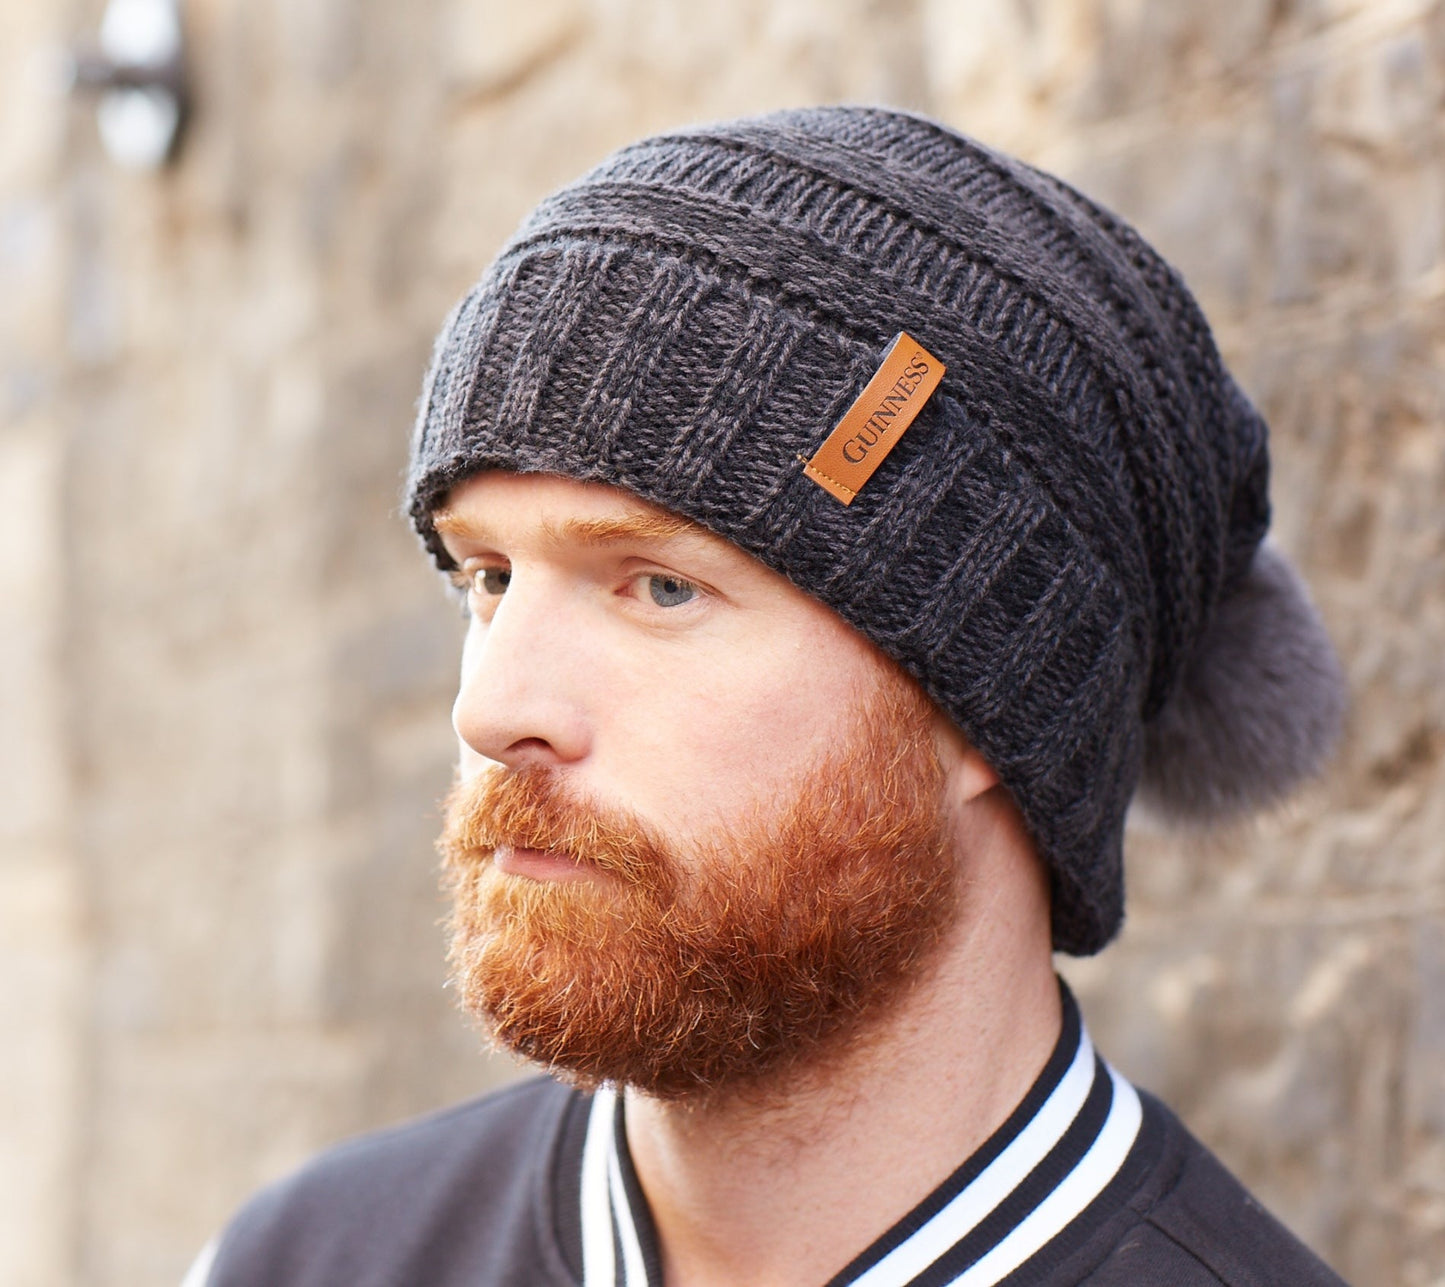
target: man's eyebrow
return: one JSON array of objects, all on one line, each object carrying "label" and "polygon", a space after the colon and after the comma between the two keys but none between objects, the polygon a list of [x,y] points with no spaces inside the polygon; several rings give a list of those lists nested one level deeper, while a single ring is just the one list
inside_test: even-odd
[{"label": "man's eyebrow", "polygon": [[[569,518],[559,523],[548,521],[542,525],[542,538],[553,544],[574,544],[597,546],[633,541],[661,541],[684,535],[708,536],[705,529],[690,520],[674,515],[660,513],[591,518]],[[492,535],[486,525],[443,508],[433,515],[432,522],[437,532],[465,539],[486,540]]]},{"label": "man's eyebrow", "polygon": [[638,514],[612,518],[570,519],[559,525],[547,524],[544,528],[549,539],[586,545],[601,545],[629,541],[662,541],[686,534],[704,534],[704,529],[689,520],[670,514]]}]

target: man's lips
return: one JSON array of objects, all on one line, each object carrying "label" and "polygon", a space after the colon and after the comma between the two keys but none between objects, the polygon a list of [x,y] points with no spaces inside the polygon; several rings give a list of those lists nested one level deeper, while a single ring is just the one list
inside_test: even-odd
[{"label": "man's lips", "polygon": [[494,849],[494,863],[497,868],[509,874],[540,880],[570,880],[594,878],[599,874],[596,868],[564,853],[502,844]]}]

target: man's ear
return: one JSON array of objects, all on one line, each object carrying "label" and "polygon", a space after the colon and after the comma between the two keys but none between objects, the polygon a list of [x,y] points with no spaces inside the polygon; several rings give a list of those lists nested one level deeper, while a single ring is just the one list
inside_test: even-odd
[{"label": "man's ear", "polygon": [[1000,784],[998,774],[964,735],[941,711],[935,711],[933,724],[935,743],[945,778],[945,792],[950,801],[957,805],[966,805]]}]

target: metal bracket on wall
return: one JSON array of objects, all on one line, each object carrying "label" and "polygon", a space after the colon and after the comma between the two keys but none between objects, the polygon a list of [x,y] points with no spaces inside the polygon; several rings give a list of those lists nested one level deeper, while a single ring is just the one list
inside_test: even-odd
[{"label": "metal bracket on wall", "polygon": [[96,112],[101,141],[111,158],[127,168],[150,170],[159,168],[175,157],[189,109],[189,86],[185,72],[184,39],[178,0],[109,0],[101,21],[98,48],[73,50],[70,57],[70,92],[97,97]]}]

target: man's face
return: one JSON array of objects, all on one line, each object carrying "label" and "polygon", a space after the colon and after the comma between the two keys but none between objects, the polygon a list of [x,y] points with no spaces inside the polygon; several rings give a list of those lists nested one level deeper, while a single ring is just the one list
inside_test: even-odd
[{"label": "man's face", "polygon": [[460,568],[471,615],[454,718],[462,756],[442,846],[455,905],[453,960],[464,999],[503,1042],[584,1082],[619,1081],[662,1096],[748,1082],[813,1056],[839,1033],[853,1030],[917,973],[948,917],[955,890],[953,864],[940,832],[936,715],[912,684],[831,612],[729,544],[611,488],[545,476],[482,474],[455,489],[437,526]]}]

